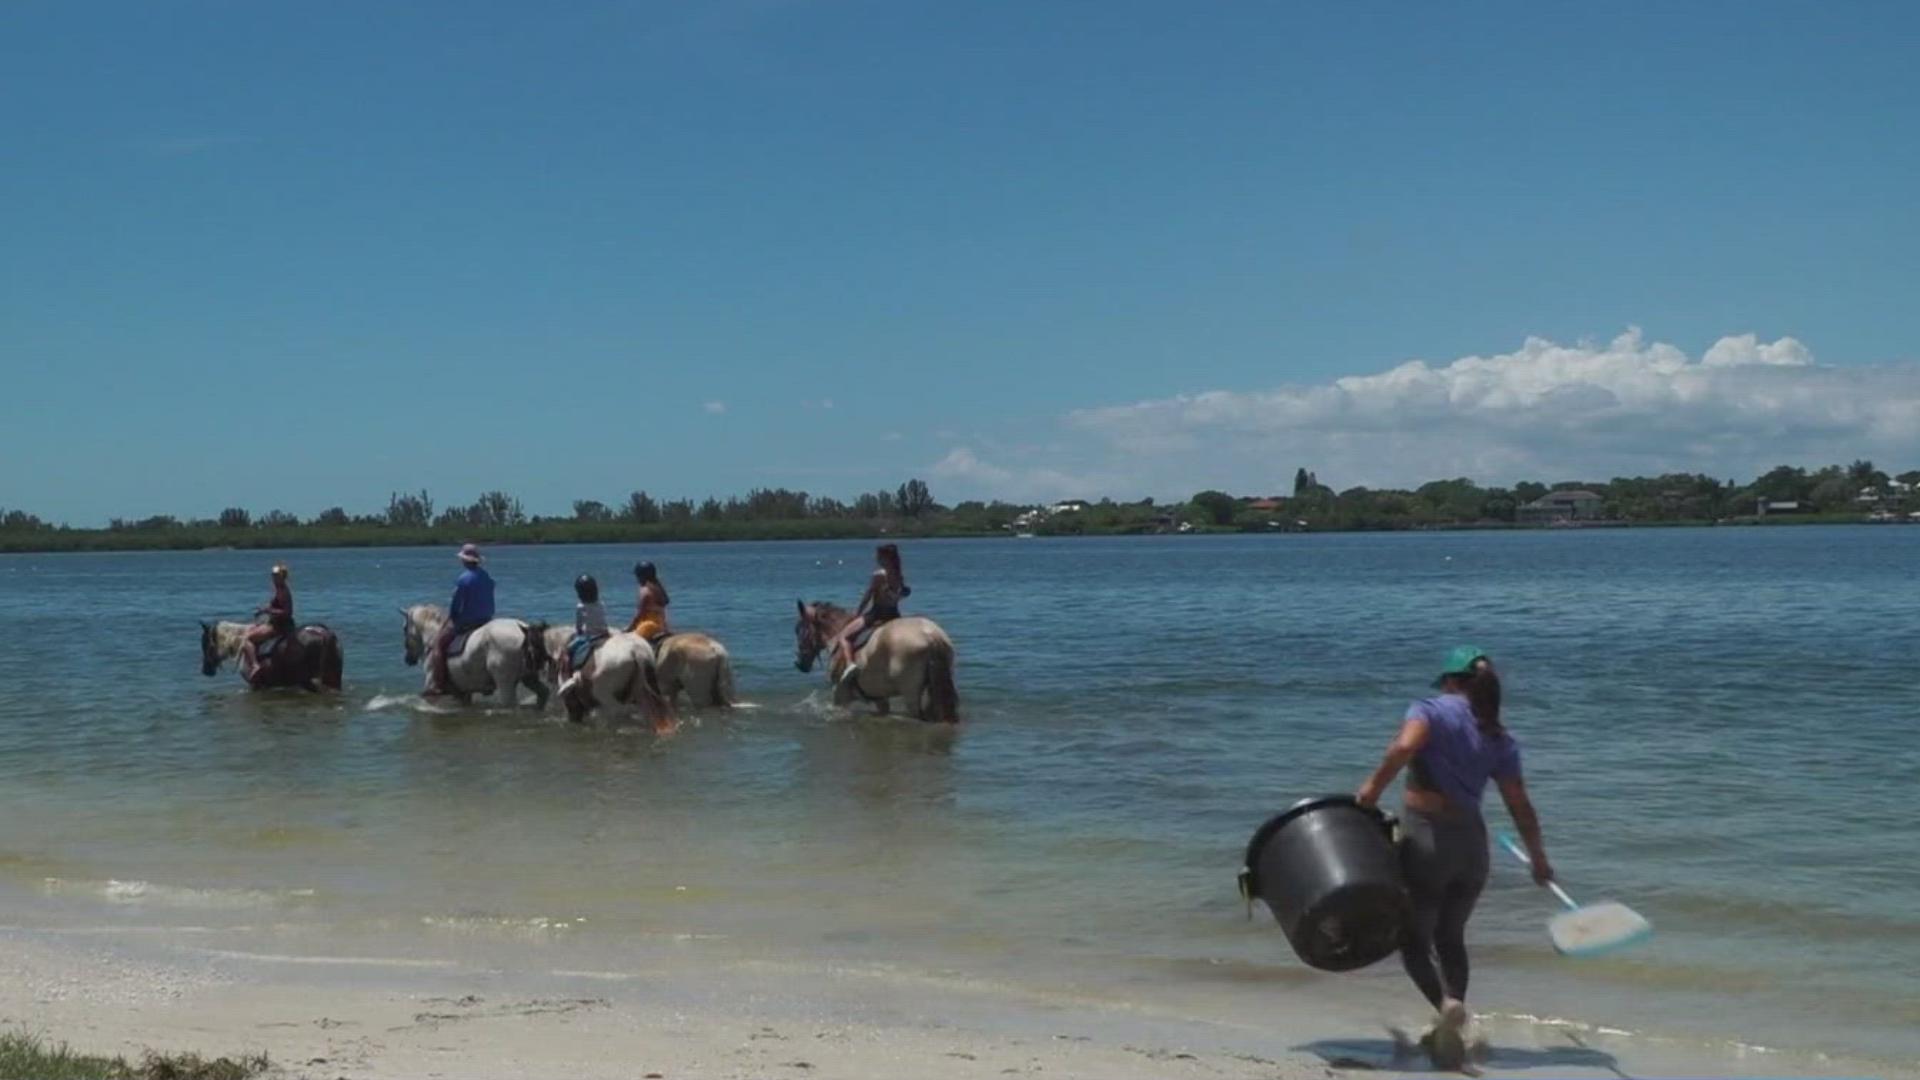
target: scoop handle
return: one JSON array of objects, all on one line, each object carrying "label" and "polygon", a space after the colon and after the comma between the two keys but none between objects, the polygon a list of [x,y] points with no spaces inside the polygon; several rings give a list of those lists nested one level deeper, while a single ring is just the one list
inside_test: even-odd
[{"label": "scoop handle", "polygon": [[[1502,832],[1498,834],[1498,842],[1524,865],[1531,866],[1531,861],[1512,833]],[[1579,905],[1557,882],[1550,880],[1545,885],[1570,910],[1577,910]]]}]

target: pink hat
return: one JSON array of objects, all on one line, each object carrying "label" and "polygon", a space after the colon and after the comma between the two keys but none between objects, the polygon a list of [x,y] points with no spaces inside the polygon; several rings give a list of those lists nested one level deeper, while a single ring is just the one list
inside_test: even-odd
[{"label": "pink hat", "polygon": [[465,543],[459,551],[458,556],[461,561],[476,565],[483,562],[484,560],[477,545],[472,543]]}]

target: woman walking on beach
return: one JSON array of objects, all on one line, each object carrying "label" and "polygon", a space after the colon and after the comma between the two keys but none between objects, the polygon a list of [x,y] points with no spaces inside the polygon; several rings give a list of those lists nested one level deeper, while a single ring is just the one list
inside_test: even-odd
[{"label": "woman walking on beach", "polygon": [[1403,768],[1409,769],[1401,825],[1401,861],[1413,908],[1412,922],[1401,950],[1405,970],[1439,1015],[1423,1043],[1437,1066],[1455,1069],[1465,1063],[1469,965],[1463,932],[1489,873],[1488,837],[1480,801],[1489,778],[1495,782],[1530,855],[1534,882],[1543,885],[1553,878],[1538,819],[1522,780],[1519,744],[1500,722],[1500,682],[1487,655],[1471,645],[1454,648],[1436,684],[1441,693],[1413,703],[1381,763],[1355,795],[1362,805],[1373,806]]}]

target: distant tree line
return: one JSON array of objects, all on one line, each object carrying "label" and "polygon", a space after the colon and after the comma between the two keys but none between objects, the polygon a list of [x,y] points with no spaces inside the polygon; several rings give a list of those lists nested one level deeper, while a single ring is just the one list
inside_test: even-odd
[{"label": "distant tree line", "polygon": [[183,520],[168,515],[112,520],[104,530],[50,524],[30,512],[0,508],[0,550],[231,546],[371,545],[439,542],[454,538],[527,542],[581,542],[631,539],[820,538],[878,535],[991,535],[1024,530],[1046,535],[1292,530],[1370,530],[1527,524],[1527,506],[1555,492],[1586,491],[1598,497],[1592,520],[1624,524],[1693,523],[1752,520],[1769,506],[1802,520],[1857,520],[1875,511],[1904,515],[1920,511],[1920,469],[1891,476],[1866,460],[1814,469],[1782,465],[1745,484],[1692,473],[1593,481],[1532,482],[1483,487],[1466,478],[1436,480],[1411,489],[1353,487],[1336,492],[1308,468],[1297,469],[1288,495],[1247,495],[1207,489],[1179,502],[1101,500],[1040,506],[999,501],[941,505],[921,479],[844,500],[781,488],[766,488],[723,499],[661,499],[637,490],[616,503],[581,498],[566,516],[528,515],[519,499],[496,489],[467,504],[439,507],[427,491],[391,493],[384,510],[359,515],[332,506],[305,520],[278,508],[257,515],[243,507],[228,507],[215,518]]}]

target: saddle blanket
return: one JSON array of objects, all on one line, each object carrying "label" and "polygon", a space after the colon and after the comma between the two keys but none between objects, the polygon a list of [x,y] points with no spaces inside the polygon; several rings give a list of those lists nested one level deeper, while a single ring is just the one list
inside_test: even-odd
[{"label": "saddle blanket", "polygon": [[569,662],[572,669],[578,671],[584,668],[598,644],[606,640],[605,636],[595,636],[575,635],[568,643]]}]

